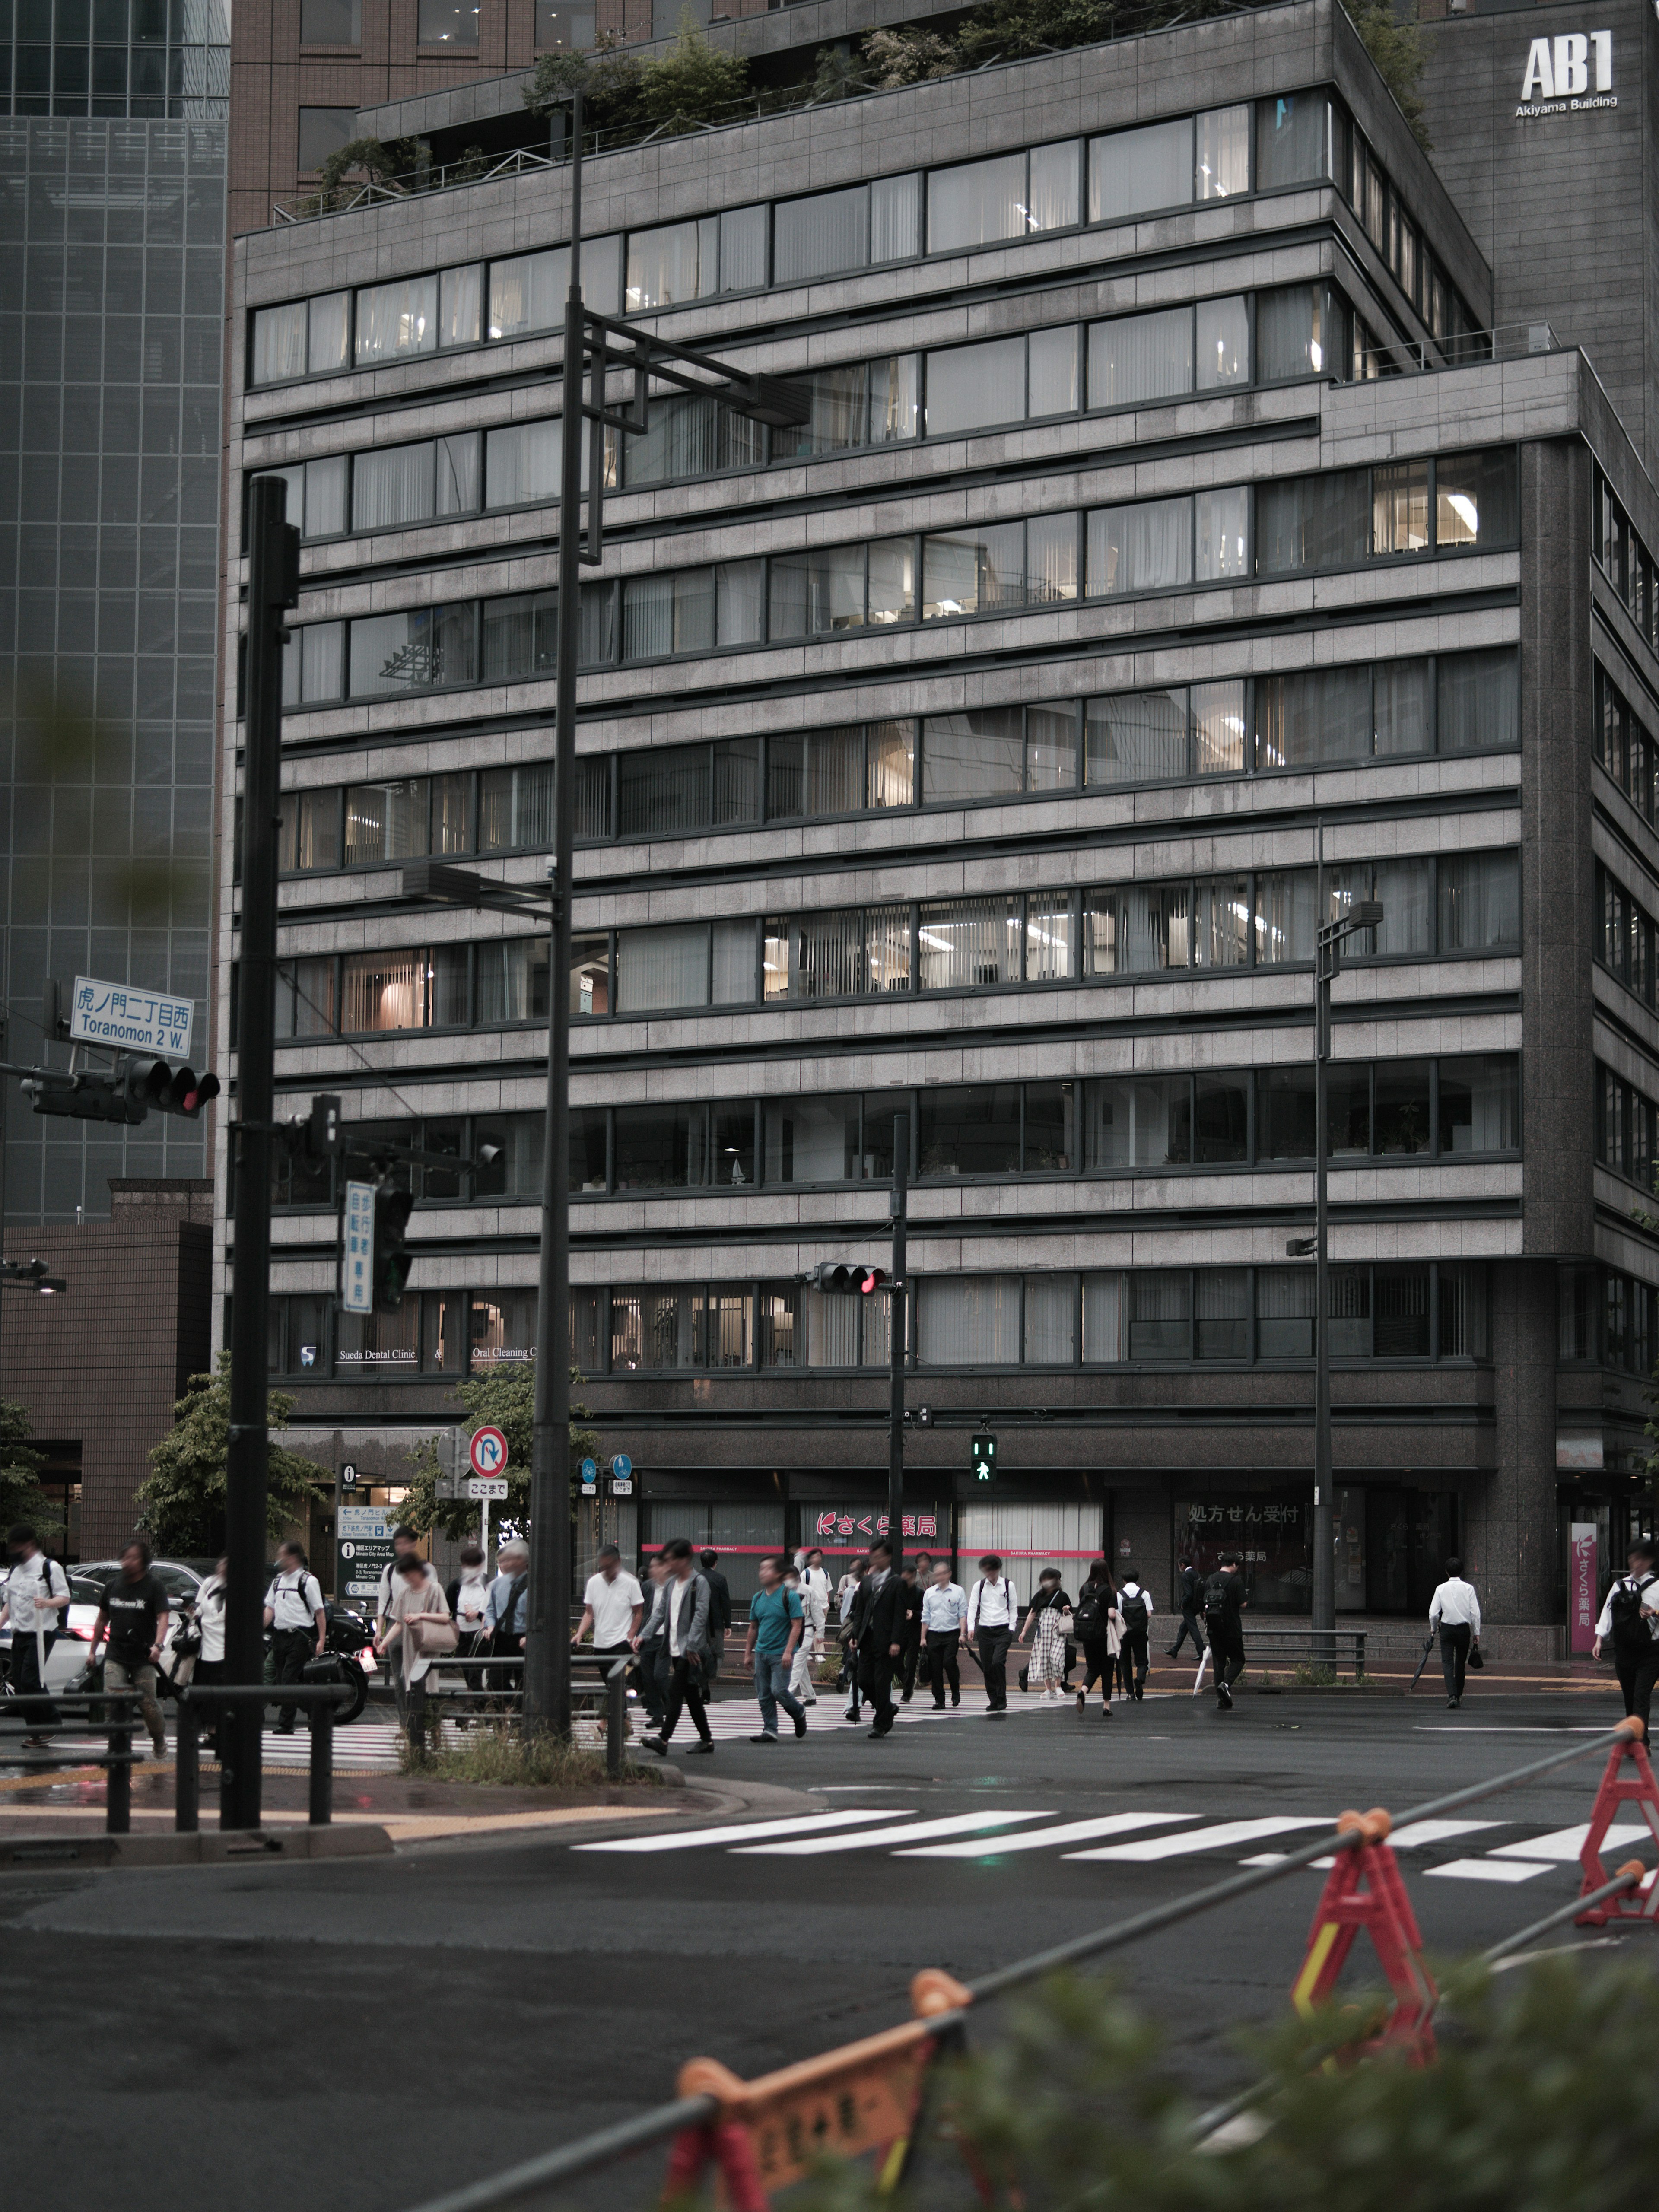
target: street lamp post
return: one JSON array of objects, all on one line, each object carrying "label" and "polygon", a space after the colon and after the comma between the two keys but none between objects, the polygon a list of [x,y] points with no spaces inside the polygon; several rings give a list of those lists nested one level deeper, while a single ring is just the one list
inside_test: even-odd
[{"label": "street lamp post", "polygon": [[[1316,1384],[1311,1628],[1314,1659],[1334,1662],[1334,1528],[1332,1471],[1332,1419],[1329,1350],[1328,1196],[1328,1187],[1331,985],[1340,969],[1342,943],[1358,931],[1376,927],[1383,919],[1383,907],[1375,901],[1355,902],[1342,917],[1317,927],[1316,951],[1316,1224],[1314,1238],[1291,1239],[1286,1249],[1290,1255],[1316,1258]],[[1317,888],[1317,912],[1326,912],[1322,850]]]}]

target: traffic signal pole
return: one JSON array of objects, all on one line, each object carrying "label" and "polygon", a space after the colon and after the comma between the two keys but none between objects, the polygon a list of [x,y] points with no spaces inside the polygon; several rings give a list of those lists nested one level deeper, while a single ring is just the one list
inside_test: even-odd
[{"label": "traffic signal pole", "polygon": [[[228,1574],[225,1614],[225,1681],[231,1686],[257,1686],[264,1674],[263,1603],[267,1534],[269,1299],[283,611],[297,600],[298,532],[285,521],[286,484],[278,477],[262,477],[250,489],[235,1118],[228,1127],[231,1188],[234,1194],[226,1540]],[[227,1829],[258,1829],[261,1816],[263,1710],[256,1699],[241,1699],[223,1709],[221,1825]]]},{"label": "traffic signal pole", "polygon": [[888,1531],[896,1565],[902,1565],[903,1555],[904,1404],[905,1358],[908,1334],[907,1232],[907,1194],[910,1127],[908,1113],[899,1113],[894,1119],[894,1159],[890,1202],[892,1242],[890,1291],[890,1450],[888,1502]]}]

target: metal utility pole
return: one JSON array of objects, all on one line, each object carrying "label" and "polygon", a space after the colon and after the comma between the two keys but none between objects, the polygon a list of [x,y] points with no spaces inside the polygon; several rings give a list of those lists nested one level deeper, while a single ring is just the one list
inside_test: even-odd
[{"label": "metal utility pole", "polygon": [[[1329,1351],[1328,1166],[1328,1072],[1330,1058],[1331,986],[1341,966],[1341,945],[1353,933],[1381,925],[1384,909],[1375,901],[1355,902],[1339,921],[1317,920],[1316,945],[1316,1222],[1313,1239],[1291,1239],[1286,1248],[1291,1256],[1306,1256],[1310,1249],[1316,1260],[1316,1398],[1310,1622],[1314,1659],[1334,1664],[1334,1541],[1331,1389]],[[1328,915],[1322,825],[1317,850],[1316,917]]]},{"label": "metal utility pole", "polygon": [[888,1503],[888,1530],[896,1566],[903,1561],[904,1428],[905,1425],[904,1385],[908,1327],[907,1242],[907,1194],[909,1143],[909,1115],[900,1112],[894,1119],[894,1157],[890,1202],[892,1244],[890,1280],[890,1449]]},{"label": "metal utility pole", "polygon": [[[286,484],[278,477],[262,477],[251,485],[244,729],[244,795],[238,987],[236,1117],[229,1126],[229,1178],[234,1204],[226,1539],[228,1573],[225,1623],[225,1680],[231,1686],[257,1685],[264,1675],[263,1604],[267,1535],[269,1298],[283,644],[284,611],[298,599],[299,532],[286,521]],[[262,1708],[251,1699],[230,1701],[222,1717],[222,1827],[251,1829],[260,1826]]]},{"label": "metal utility pole", "polygon": [[547,1097],[530,1503],[530,1558],[523,1698],[524,1731],[568,1734],[570,1724],[569,1596],[570,1593],[568,1087],[575,712],[580,636],[581,460],[585,331],[580,287],[582,101],[579,88],[573,98],[569,259],[562,379],[560,525],[555,719],[555,831],[551,883]]}]

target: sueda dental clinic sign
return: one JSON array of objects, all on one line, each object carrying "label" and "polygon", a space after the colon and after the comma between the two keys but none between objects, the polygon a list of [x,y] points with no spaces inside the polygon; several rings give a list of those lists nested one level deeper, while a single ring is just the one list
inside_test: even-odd
[{"label": "sueda dental clinic sign", "polygon": [[1521,119],[1615,108],[1619,103],[1613,88],[1613,46],[1611,31],[1599,30],[1531,40],[1515,118]]}]

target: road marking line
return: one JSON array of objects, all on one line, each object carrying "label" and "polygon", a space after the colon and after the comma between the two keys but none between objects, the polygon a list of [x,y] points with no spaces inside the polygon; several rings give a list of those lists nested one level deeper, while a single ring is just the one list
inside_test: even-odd
[{"label": "road marking line", "polygon": [[[1388,1838],[1395,1850],[1419,1848],[1456,1836],[1509,1824],[1486,1820],[1430,1820],[1410,1823]],[[1285,1855],[1281,1852],[1266,1852],[1245,1858],[1239,1863],[1248,1868],[1279,1864]],[[1334,1856],[1325,1856],[1310,1863],[1308,1870],[1328,1870],[1335,1863]]]},{"label": "road marking line", "polygon": [[[1498,1847],[1491,1856],[1566,1863],[1577,1861],[1590,1830],[1588,1822],[1559,1830],[1523,1841]],[[1603,1851],[1651,1844],[1655,1838],[1645,1824],[1619,1823],[1610,1828],[1603,1844]]]},{"label": "road marking line", "polygon": [[1196,1818],[1191,1814],[1123,1814],[1065,1822],[1054,1826],[981,1841],[973,1840],[896,1850],[893,1855],[941,1859],[964,1859],[1032,1850]]},{"label": "road marking line", "polygon": [[732,1855],[811,1856],[851,1850],[920,1837],[932,1838],[995,1827],[1028,1820],[1052,1819],[1054,1808],[1042,1808],[1033,1811],[975,1812],[923,1821],[896,1830],[835,1835],[811,1835],[796,1840],[737,1847]]},{"label": "road marking line", "polygon": [[1267,1817],[1220,1824],[1198,1832],[1160,1837],[1063,1855],[1069,1858],[1092,1861],[1149,1863],[1213,1849],[1226,1848],[1301,1829],[1334,1826],[1331,1816]]},{"label": "road marking line", "polygon": [[638,1852],[678,1850],[728,1843],[737,1838],[796,1834],[806,1831],[816,1832],[903,1817],[910,1808],[870,1808],[844,1810],[757,1823],[734,1823],[659,1837],[620,1838],[574,1846],[574,1850]]},{"label": "road marking line", "polygon": [[1517,1884],[1551,1869],[1547,1863],[1530,1863],[1517,1860],[1498,1861],[1490,1856],[1485,1859],[1462,1859],[1424,1870],[1428,1876]]}]

